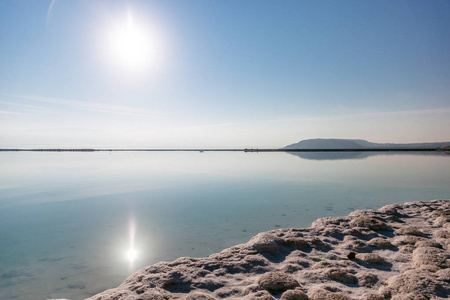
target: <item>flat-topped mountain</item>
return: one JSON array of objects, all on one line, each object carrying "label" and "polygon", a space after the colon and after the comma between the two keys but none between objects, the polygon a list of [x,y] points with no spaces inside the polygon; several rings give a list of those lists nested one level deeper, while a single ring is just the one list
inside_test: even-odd
[{"label": "flat-topped mountain", "polygon": [[281,149],[437,149],[445,147],[450,145],[450,142],[424,143],[408,143],[404,144],[392,143],[374,143],[359,139],[308,139],[284,147]]}]

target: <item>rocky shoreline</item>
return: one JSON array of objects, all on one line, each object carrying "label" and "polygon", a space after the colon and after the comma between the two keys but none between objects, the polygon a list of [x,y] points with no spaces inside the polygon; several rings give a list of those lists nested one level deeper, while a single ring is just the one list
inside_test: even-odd
[{"label": "rocky shoreline", "polygon": [[258,234],[246,243],[229,248],[205,258],[180,258],[172,262],[162,262],[144,268],[133,274],[118,287],[93,296],[89,300],[124,299],[129,300],[148,299],[252,299],[314,300],[323,299],[399,300],[446,299],[450,297],[450,200],[433,200],[390,205],[377,210],[358,210],[345,217],[320,218],[307,229],[280,229]]}]

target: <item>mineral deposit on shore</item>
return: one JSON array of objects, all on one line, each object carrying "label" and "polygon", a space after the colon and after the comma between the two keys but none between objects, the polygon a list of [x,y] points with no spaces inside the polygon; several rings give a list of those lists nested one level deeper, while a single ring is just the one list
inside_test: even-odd
[{"label": "mineral deposit on shore", "polygon": [[229,248],[205,258],[180,258],[172,262],[162,262],[144,268],[133,274],[120,286],[89,298],[91,300],[122,299],[134,300],[143,299],[253,299],[313,300],[324,299],[398,300],[447,299],[450,294],[450,200],[435,200],[427,202],[412,202],[400,205],[387,205],[378,210],[358,210],[345,217],[331,217],[318,219],[307,229],[280,229],[258,234],[246,243]]}]

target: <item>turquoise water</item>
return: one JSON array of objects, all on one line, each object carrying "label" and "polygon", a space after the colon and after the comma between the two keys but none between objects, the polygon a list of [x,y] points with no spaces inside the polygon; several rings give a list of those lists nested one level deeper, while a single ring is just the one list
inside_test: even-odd
[{"label": "turquoise water", "polygon": [[258,232],[287,227],[307,227],[318,217],[345,215],[356,209],[377,208],[387,204],[419,200],[450,199],[450,155],[438,154],[434,155],[377,153],[377,155],[309,155],[304,158],[286,153],[198,152],[101,152],[80,153],[6,152],[0,155],[0,299],[44,299],[57,298],[82,299],[119,284],[131,273],[146,265],[183,256],[202,257],[246,241]]}]

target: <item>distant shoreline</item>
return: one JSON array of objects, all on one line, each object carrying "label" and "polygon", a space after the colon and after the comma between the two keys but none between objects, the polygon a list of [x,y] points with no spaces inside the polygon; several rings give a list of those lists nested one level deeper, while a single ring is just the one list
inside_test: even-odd
[{"label": "distant shoreline", "polygon": [[269,149],[248,148],[242,149],[131,149],[86,149],[82,148],[78,149],[60,149],[56,148],[54,149],[51,148],[47,149],[0,149],[0,152],[393,152],[391,151],[400,152],[418,152],[445,151],[448,149],[436,148],[376,148],[338,149]]}]

